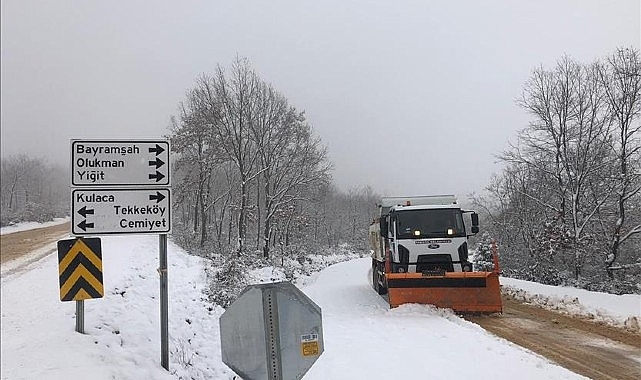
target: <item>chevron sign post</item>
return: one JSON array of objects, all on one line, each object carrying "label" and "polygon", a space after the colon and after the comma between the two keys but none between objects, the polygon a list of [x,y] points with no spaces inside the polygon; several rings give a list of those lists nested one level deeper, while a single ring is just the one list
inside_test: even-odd
[{"label": "chevron sign post", "polygon": [[60,297],[61,301],[76,301],[76,332],[84,334],[84,299],[101,298],[104,296],[104,291],[102,269],[101,243],[100,238],[78,238],[76,239],[62,240],[58,242]]},{"label": "chevron sign post", "polygon": [[78,238],[58,241],[59,276],[60,288],[60,301],[77,301],[96,298],[102,298],[104,294],[102,266],[101,243],[100,238]]}]

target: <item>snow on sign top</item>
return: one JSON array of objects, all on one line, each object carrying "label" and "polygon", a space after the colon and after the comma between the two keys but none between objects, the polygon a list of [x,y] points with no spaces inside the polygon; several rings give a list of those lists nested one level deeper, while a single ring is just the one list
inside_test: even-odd
[{"label": "snow on sign top", "polygon": [[107,186],[170,186],[169,150],[169,140],[71,140],[72,178],[72,186],[102,187]]}]

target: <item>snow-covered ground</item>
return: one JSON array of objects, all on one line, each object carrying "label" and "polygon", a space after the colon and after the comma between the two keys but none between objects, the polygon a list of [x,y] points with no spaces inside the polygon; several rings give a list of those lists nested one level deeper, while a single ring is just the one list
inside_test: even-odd
[{"label": "snow-covered ground", "polygon": [[[170,243],[168,248],[170,371],[166,372],[160,365],[158,238],[154,236],[111,236],[102,238],[105,298],[85,301],[85,334],[75,333],[75,302],[59,302],[57,254],[51,254],[22,270],[3,276],[1,282],[1,379],[232,379],[234,375],[221,361],[218,319],[224,310],[208,303],[201,292],[204,286],[203,266],[206,260],[188,255],[180,248]],[[374,293],[369,284],[369,259],[365,258],[337,264],[299,282],[301,289],[322,308],[325,351],[303,379],[354,379],[427,378],[443,379],[464,378],[525,379],[569,379],[582,377],[556,365],[541,357],[495,336],[447,311],[419,305],[405,305],[390,311],[383,299]],[[618,321],[629,312],[619,309],[620,303],[606,295],[590,294],[590,306]],[[562,299],[566,288],[555,294],[553,289],[509,280],[510,287],[532,287],[528,291]],[[274,271],[265,270],[254,273],[254,278],[274,277]],[[630,302],[641,305],[639,295]]]}]

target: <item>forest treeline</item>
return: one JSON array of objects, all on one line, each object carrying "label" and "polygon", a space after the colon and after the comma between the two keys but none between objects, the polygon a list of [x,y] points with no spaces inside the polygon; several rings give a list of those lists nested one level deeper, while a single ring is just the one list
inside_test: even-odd
[{"label": "forest treeline", "polygon": [[[488,241],[498,241],[504,274],[549,284],[565,284],[618,293],[640,291],[641,273],[641,67],[638,49],[618,49],[611,55],[588,65],[563,56],[554,67],[536,67],[525,84],[518,104],[530,117],[530,124],[521,130],[512,146],[498,156],[505,168],[494,177],[484,193],[470,196],[483,217],[479,252],[487,254]],[[171,140],[173,171],[173,240],[193,253],[212,259],[218,269],[210,272],[211,294],[220,305],[232,300],[250,266],[283,265],[288,261],[304,263],[308,254],[336,252],[341,245],[349,245],[352,250],[367,253],[367,227],[376,216],[377,193],[369,187],[340,191],[334,187],[326,148],[302,112],[270,84],[262,80],[246,59],[238,58],[228,67],[218,65],[213,73],[200,76],[179,105],[179,112],[172,117],[167,138]],[[27,220],[46,220],[69,213],[68,172],[24,155],[2,158],[2,225]]]},{"label": "forest treeline", "polygon": [[563,56],[554,67],[541,67],[534,69],[517,104],[530,115],[529,125],[521,130],[515,143],[498,157],[506,168],[492,180],[485,194],[475,196],[476,205],[485,211],[487,233],[483,237],[485,243],[492,237],[501,245],[501,260],[505,273],[511,276],[551,284],[571,284],[591,289],[615,292],[640,292],[641,282],[641,64],[638,49],[619,49],[611,55],[588,65]]},{"label": "forest treeline", "polygon": [[68,171],[59,166],[51,164],[42,158],[34,158],[24,154],[2,158],[0,172],[0,225],[5,226],[26,221],[46,222],[54,219],[68,216],[70,207],[69,180]]}]

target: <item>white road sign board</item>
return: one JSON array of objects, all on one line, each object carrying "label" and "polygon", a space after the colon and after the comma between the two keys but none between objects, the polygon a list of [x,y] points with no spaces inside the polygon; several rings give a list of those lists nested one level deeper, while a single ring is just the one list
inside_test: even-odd
[{"label": "white road sign board", "polygon": [[169,141],[165,140],[71,140],[72,160],[72,187],[136,186],[170,186],[169,149]]},{"label": "white road sign board", "polygon": [[72,189],[72,235],[81,235],[122,234],[165,234],[171,231],[171,213],[170,190],[166,188],[159,188],[155,189]]}]

